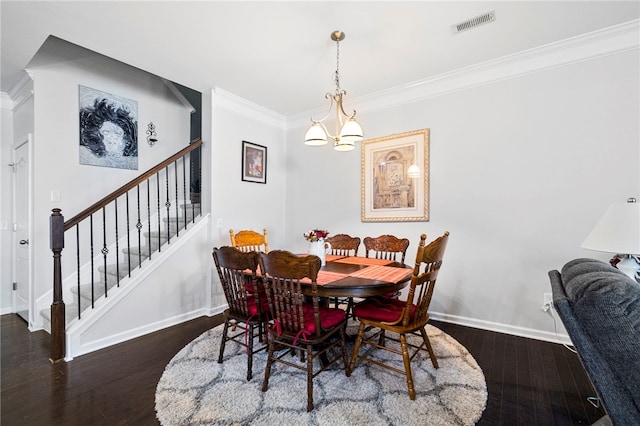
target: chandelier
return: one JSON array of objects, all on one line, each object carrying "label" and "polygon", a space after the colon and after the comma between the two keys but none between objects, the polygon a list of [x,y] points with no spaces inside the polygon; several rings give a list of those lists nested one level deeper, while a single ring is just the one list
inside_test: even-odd
[{"label": "chandelier", "polygon": [[[313,124],[305,134],[305,144],[312,146],[326,145],[330,137],[334,142],[334,149],[338,151],[349,151],[354,149],[356,142],[362,141],[363,137],[363,132],[362,128],[355,119],[356,111],[350,116],[344,111],[343,104],[343,97],[347,93],[340,88],[339,71],[339,42],[345,39],[345,34],[340,31],[335,31],[331,33],[331,39],[336,42],[337,49],[336,62],[336,69],[334,76],[336,87],[334,94],[327,92],[324,97],[330,101],[329,111],[322,119],[318,120],[311,119]],[[332,136],[323,122],[328,118],[335,101],[336,107],[336,127],[335,136]]]}]

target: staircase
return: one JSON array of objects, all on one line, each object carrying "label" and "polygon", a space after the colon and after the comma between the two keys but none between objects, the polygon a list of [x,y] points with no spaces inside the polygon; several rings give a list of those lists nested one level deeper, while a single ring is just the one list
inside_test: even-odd
[{"label": "staircase", "polygon": [[[154,255],[160,252],[190,229],[189,225],[196,222],[202,214],[200,204],[181,204],[182,216],[165,218],[161,221],[166,225],[161,229],[169,229],[169,232],[143,232],[141,240],[147,244],[137,247],[123,248],[116,264],[115,254],[111,255],[113,263],[97,266],[93,275],[96,280],[87,282],[78,286],[71,283],[68,288],[73,298],[71,303],[66,303],[65,316],[67,328],[71,327],[77,322],[82,320],[83,314],[93,309],[97,309],[105,303],[109,295],[118,288],[130,283],[130,270],[132,276],[144,268],[150,266],[154,260]],[[51,333],[51,310],[48,308],[39,310],[43,321],[43,327],[47,332]],[[134,229],[132,233],[138,231]]]},{"label": "staircase", "polygon": [[[44,328],[52,334],[51,362],[57,362],[65,358],[65,349],[83,347],[77,351],[83,353],[104,346],[106,341],[114,342],[173,321],[199,309],[190,298],[203,289],[202,271],[206,269],[202,255],[202,217],[198,194],[191,193],[196,185],[200,190],[200,165],[202,140],[198,139],[65,222],[60,209],[54,209],[50,219],[50,238],[53,255],[53,288],[48,300],[54,300],[49,310],[38,304]],[[155,276],[156,283],[164,288],[167,299],[157,300],[157,310],[147,309],[145,303],[155,297],[142,292],[154,291],[147,279],[157,271],[163,271],[164,276]],[[191,276],[191,282],[184,282],[183,277],[175,274],[177,268],[168,269],[164,262],[171,260],[192,265],[199,276]],[[194,235],[193,228],[200,228],[201,235]],[[173,283],[181,287],[174,288],[167,286]],[[192,286],[192,282],[198,283],[199,287]],[[191,262],[196,257],[200,263]]]}]

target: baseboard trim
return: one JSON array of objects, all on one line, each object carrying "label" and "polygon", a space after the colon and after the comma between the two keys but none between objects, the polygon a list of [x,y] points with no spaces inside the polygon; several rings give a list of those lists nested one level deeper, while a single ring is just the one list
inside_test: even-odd
[{"label": "baseboard trim", "polygon": [[[199,317],[207,315],[206,309],[203,308],[150,324],[149,324],[101,339],[95,340],[87,344],[77,346],[75,356],[79,356],[105,348],[120,343],[149,334]],[[68,362],[73,360],[74,356],[67,355],[64,360]]]},{"label": "baseboard trim", "polygon": [[[484,330],[491,331],[528,338],[555,343],[572,345],[568,335],[555,332],[549,332],[528,328],[493,322],[437,312],[429,312],[430,319]],[[555,319],[556,323],[561,320]]]},{"label": "baseboard trim", "polygon": [[208,316],[213,316],[221,314],[228,308],[228,305],[226,304],[210,308],[208,311],[207,317]]}]

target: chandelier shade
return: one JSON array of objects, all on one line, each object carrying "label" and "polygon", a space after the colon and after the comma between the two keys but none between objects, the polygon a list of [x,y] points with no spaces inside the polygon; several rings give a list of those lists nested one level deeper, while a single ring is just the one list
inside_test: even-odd
[{"label": "chandelier shade", "polygon": [[[336,42],[337,48],[337,63],[334,78],[336,85],[335,94],[328,93],[324,96],[330,100],[329,110],[323,119],[317,120],[311,119],[312,125],[307,131],[305,135],[305,144],[311,146],[319,146],[327,143],[330,138],[334,143],[334,149],[338,151],[352,151],[355,147],[355,143],[363,140],[363,130],[359,123],[355,119],[356,111],[354,110],[352,116],[345,113],[343,106],[343,97],[347,93],[340,88],[339,75],[339,42],[345,39],[345,34],[340,31],[335,31],[331,33],[331,39]],[[330,116],[334,102],[336,105],[335,136],[331,135],[323,122]]]},{"label": "chandelier shade", "polygon": [[305,135],[305,145],[316,146],[324,145],[328,143],[327,135],[325,131],[320,123],[317,122],[312,124],[312,125],[307,131]]}]

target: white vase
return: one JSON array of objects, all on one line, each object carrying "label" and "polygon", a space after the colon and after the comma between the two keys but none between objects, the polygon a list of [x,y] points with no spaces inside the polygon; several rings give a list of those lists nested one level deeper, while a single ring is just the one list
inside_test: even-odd
[{"label": "white vase", "polygon": [[331,252],[331,243],[326,242],[322,239],[317,241],[309,242],[309,248],[308,253],[314,255],[318,256],[321,260],[321,265],[324,266],[326,265],[326,254]]}]

